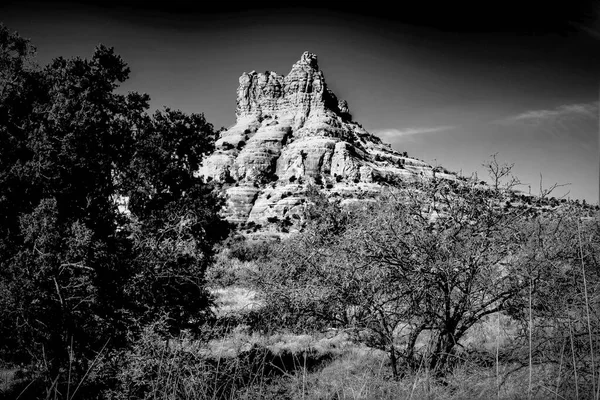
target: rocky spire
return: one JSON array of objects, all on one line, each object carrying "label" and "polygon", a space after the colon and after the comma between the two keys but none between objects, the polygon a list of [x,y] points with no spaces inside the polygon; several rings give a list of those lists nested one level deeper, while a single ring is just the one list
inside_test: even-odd
[{"label": "rocky spire", "polygon": [[340,110],[341,103],[327,87],[324,77],[323,72],[319,70],[317,56],[309,52],[304,52],[299,60],[292,67],[289,73],[284,77],[270,71],[263,73],[252,72],[243,74],[239,79],[239,86],[237,92],[237,105],[236,114],[238,118],[256,117],[261,118],[266,116],[289,117],[295,118],[299,121],[305,121],[311,113],[320,113],[331,112],[344,118],[349,117],[347,102],[343,102],[344,111]]},{"label": "rocky spire", "polygon": [[309,67],[315,70],[319,70],[318,65],[317,56],[313,53],[306,51],[302,54],[302,55],[300,59],[295,65],[304,65]]},{"label": "rocky spire", "polygon": [[319,68],[316,55],[305,51],[285,77],[272,72],[258,73],[254,71],[242,74],[237,92],[236,124],[220,134],[215,144],[216,151],[204,159],[200,174],[207,180],[223,182],[227,199],[226,216],[232,221],[266,226],[273,221],[301,222],[306,200],[307,183],[315,184],[328,195],[339,196],[349,199],[363,199],[376,194],[387,184],[432,173],[432,167],[393,150],[352,120],[347,102],[339,99],[327,87],[323,73]]}]

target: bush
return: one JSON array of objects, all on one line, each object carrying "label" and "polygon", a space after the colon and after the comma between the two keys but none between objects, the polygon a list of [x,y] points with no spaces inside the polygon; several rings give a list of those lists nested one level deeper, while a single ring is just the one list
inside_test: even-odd
[{"label": "bush", "polygon": [[240,236],[236,236],[224,243],[224,247],[227,251],[229,256],[243,262],[250,261],[262,261],[268,256],[270,249],[270,242],[250,240]]},{"label": "bush", "polygon": [[164,338],[164,324],[156,323],[145,328],[140,338],[129,351],[121,355],[121,366],[117,374],[117,384],[115,389],[105,391],[104,395],[110,400],[171,398],[184,399],[221,399],[244,398],[264,398],[270,391],[273,399],[281,398],[282,393],[278,378],[285,376],[290,377],[298,370],[307,373],[330,360],[330,356],[313,351],[304,351],[301,355],[285,350],[276,353],[264,346],[256,343],[240,343],[239,347],[232,348],[234,354],[222,355],[212,353],[209,340],[220,338],[224,341],[223,332],[219,328],[205,327],[203,339],[197,340],[184,336]]}]

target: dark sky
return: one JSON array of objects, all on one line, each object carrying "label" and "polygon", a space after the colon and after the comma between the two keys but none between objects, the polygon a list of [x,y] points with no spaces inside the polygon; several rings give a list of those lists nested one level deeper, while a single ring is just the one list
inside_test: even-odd
[{"label": "dark sky", "polygon": [[485,177],[481,165],[494,152],[501,161],[515,164],[514,173],[526,184],[520,189],[538,194],[541,174],[544,188],[556,183],[571,185],[557,189],[555,193],[598,203],[598,109],[600,58],[600,9],[596,1],[548,2],[479,2],[479,7],[467,3],[418,1],[404,7],[401,2],[386,4],[372,1],[349,5],[324,6],[301,1],[302,6],[287,5],[283,2],[248,2],[247,8],[234,8],[226,2],[212,2],[208,7],[200,2],[168,1],[156,6],[149,2],[33,2],[24,0],[0,2],[0,21],[31,40],[38,49],[38,60],[43,64],[58,56],[90,56],[99,42],[115,48],[132,69],[131,77],[120,90],[145,92],[151,95],[153,107],[167,106],[189,112],[202,112],[217,128],[235,123],[235,93],[241,72],[272,70],[285,75],[305,49],[317,54],[328,85],[341,98],[348,100],[354,119],[402,152],[465,174],[476,172]]}]

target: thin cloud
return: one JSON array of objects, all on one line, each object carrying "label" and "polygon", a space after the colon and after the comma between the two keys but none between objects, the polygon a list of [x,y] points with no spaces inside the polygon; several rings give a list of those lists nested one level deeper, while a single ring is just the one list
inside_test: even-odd
[{"label": "thin cloud", "polygon": [[586,27],[582,27],[583,30],[593,37],[598,40],[600,40],[600,29],[594,29]]},{"label": "thin cloud", "polygon": [[513,116],[508,117],[495,122],[505,124],[523,122],[536,124],[559,119],[572,118],[598,119],[598,102],[592,102],[590,103],[583,103],[562,105],[553,109],[537,110],[532,110]]},{"label": "thin cloud", "polygon": [[382,139],[386,139],[388,140],[403,137],[422,134],[428,133],[432,133],[446,131],[456,128],[453,126],[438,126],[436,127],[418,127],[399,129],[385,129],[373,132],[374,134]]}]

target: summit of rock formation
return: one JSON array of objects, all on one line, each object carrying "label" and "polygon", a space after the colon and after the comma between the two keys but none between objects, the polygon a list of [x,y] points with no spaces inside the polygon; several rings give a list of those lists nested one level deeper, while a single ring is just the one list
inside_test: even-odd
[{"label": "summit of rock formation", "polygon": [[[224,213],[230,221],[264,226],[275,221],[284,221],[290,226],[302,219],[306,201],[305,195],[308,184],[316,185],[331,196],[338,196],[348,201],[375,196],[386,185],[423,176],[431,176],[437,172],[434,168],[424,162],[394,150],[353,120],[347,102],[338,98],[327,86],[323,72],[319,68],[317,55],[305,51],[286,76],[269,71],[264,73],[250,72],[241,74],[237,91],[236,123],[220,134],[214,153],[206,157],[199,172],[207,182],[213,180],[224,184],[227,203]],[[438,176],[454,179],[454,175],[438,172]]]}]

